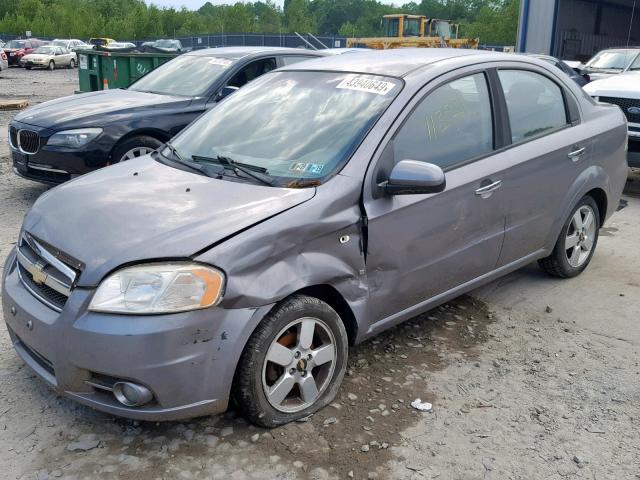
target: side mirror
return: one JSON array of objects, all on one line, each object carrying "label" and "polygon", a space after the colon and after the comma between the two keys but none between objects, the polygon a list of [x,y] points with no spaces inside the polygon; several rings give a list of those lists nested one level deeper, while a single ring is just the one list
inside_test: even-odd
[{"label": "side mirror", "polygon": [[422,194],[437,193],[443,191],[446,186],[446,180],[444,172],[439,166],[429,163],[412,160],[402,160],[393,167],[389,176],[388,180],[379,185],[388,195]]},{"label": "side mirror", "polygon": [[217,100],[219,101],[230,95],[239,89],[239,87],[231,86],[224,86],[220,91],[217,96]]}]

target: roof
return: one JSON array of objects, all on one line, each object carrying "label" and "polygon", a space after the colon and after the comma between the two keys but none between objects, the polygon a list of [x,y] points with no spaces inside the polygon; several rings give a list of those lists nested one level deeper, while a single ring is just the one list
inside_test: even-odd
[{"label": "roof", "polygon": [[299,48],[269,47],[267,46],[257,46],[253,47],[226,47],[210,48],[191,51],[186,55],[207,56],[237,59],[250,55],[253,55],[262,53],[283,54],[298,54],[307,55],[309,54],[321,56],[323,55],[317,51],[307,49]]},{"label": "roof", "polygon": [[402,49],[378,50],[350,53],[347,55],[336,55],[319,59],[314,59],[282,68],[281,70],[311,70],[334,71],[366,73],[390,76],[402,77],[414,70],[424,66],[448,59],[479,54],[497,56],[501,59],[504,54],[466,49],[432,48],[400,48]]}]

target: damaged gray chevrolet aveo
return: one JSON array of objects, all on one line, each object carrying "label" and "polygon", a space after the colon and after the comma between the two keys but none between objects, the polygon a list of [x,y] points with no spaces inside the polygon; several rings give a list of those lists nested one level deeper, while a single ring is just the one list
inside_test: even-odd
[{"label": "damaged gray chevrolet aveo", "polygon": [[100,410],[136,419],[168,420],[218,413],[226,409],[231,397],[253,423],[272,427],[310,414],[333,400],[345,373],[349,346],[537,259],[548,273],[569,278],[583,271],[593,255],[600,227],[615,210],[627,175],[625,118],[617,107],[593,103],[571,80],[546,62],[513,55],[442,49],[403,50],[357,53],[300,63],[263,76],[225,100],[152,155],[101,170],[62,185],[42,195],[25,218],[20,238],[5,267],[2,297],[4,315],[17,353],[38,375],[64,395]]}]

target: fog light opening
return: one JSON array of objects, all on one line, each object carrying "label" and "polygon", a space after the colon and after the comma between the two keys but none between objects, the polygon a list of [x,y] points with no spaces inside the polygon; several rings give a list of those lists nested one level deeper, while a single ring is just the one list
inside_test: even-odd
[{"label": "fog light opening", "polygon": [[151,401],[153,397],[152,393],[148,388],[131,382],[118,382],[113,385],[113,393],[116,399],[122,404],[128,407],[136,407],[141,406]]}]

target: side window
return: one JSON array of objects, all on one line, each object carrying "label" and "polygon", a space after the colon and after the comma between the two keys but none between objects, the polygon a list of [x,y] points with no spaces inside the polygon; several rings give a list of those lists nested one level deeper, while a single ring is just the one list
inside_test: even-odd
[{"label": "side window", "polygon": [[513,143],[562,127],[568,123],[564,100],[561,88],[555,83],[546,77],[534,72],[522,70],[502,70],[498,72],[506,100]]},{"label": "side window", "polygon": [[277,68],[275,58],[265,58],[250,63],[244,67],[232,77],[227,84],[228,86],[241,87],[252,80],[268,72]]},{"label": "side window", "polygon": [[292,55],[285,55],[287,56],[282,56],[281,59],[283,66],[291,65],[299,62],[312,59],[317,57],[312,56]]},{"label": "side window", "polygon": [[408,159],[433,163],[444,169],[489,152],[493,150],[493,126],[491,104],[485,74],[476,74],[455,80],[436,89],[427,95],[407,119],[394,138],[393,146],[395,162]]}]

